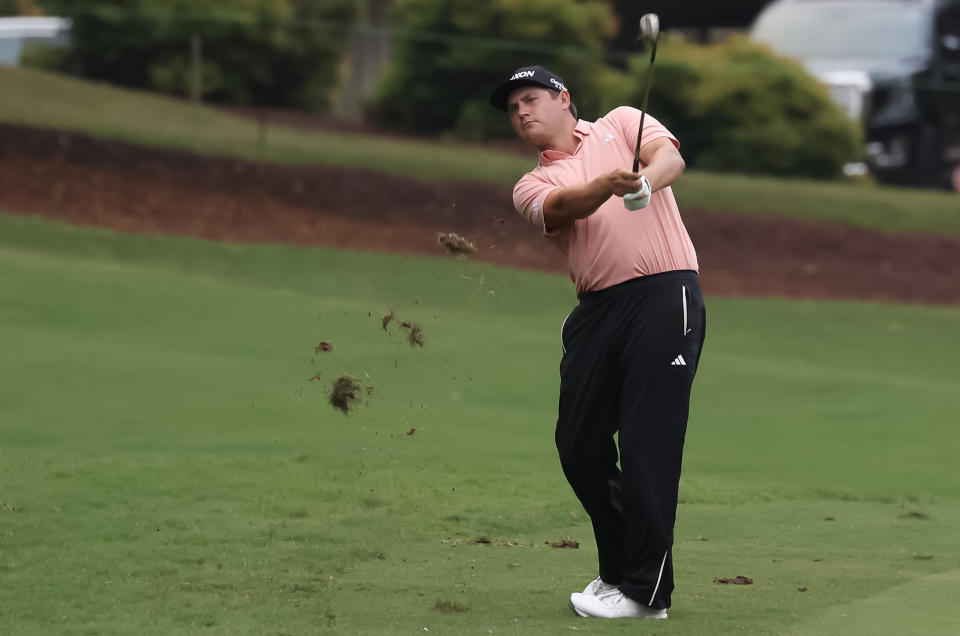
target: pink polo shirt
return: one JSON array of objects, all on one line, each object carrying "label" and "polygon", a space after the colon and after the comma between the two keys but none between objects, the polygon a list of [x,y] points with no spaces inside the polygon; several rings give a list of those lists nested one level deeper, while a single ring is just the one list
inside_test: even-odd
[{"label": "pink polo shirt", "polygon": [[[541,152],[538,166],[521,178],[514,188],[513,196],[516,209],[528,221],[537,226],[567,254],[569,271],[578,294],[603,289],[634,278],[674,270],[699,270],[696,253],[683,223],[671,187],[664,188],[654,193],[650,205],[641,210],[627,211],[621,197],[612,196],[591,215],[551,233],[545,231],[542,207],[549,193],[558,188],[586,183],[601,175],[619,168],[629,170],[632,166],[641,112],[633,107],[619,107],[592,123],[580,119],[573,133],[580,141],[574,155],[551,150]],[[666,136],[679,149],[679,142],[664,126],[648,114],[645,118],[642,145]]]}]

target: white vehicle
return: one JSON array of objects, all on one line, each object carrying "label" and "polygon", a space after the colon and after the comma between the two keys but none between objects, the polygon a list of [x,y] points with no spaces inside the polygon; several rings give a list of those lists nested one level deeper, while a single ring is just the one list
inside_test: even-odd
[{"label": "white vehicle", "polygon": [[960,0],[775,0],[760,13],[750,30],[750,39],[767,44],[776,52],[798,60],[827,86],[835,100],[855,119],[863,123],[866,142],[866,158],[870,171],[884,182],[940,187],[954,186],[960,192]]},{"label": "white vehicle", "polygon": [[68,44],[68,35],[71,23],[68,19],[53,17],[2,17],[0,21],[0,65],[13,66],[19,66],[24,45],[33,42],[40,42],[54,46],[64,46]]}]

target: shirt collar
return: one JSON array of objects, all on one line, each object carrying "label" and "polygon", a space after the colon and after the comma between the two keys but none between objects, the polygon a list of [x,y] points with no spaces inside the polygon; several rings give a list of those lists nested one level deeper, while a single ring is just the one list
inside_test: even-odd
[{"label": "shirt collar", "polygon": [[574,155],[570,155],[564,152],[552,150],[546,150],[541,152],[539,156],[539,165],[545,166],[557,161],[574,157],[578,155],[582,148],[582,142],[584,137],[590,134],[590,123],[579,118],[577,124],[574,129],[574,135],[580,142],[577,146]]}]

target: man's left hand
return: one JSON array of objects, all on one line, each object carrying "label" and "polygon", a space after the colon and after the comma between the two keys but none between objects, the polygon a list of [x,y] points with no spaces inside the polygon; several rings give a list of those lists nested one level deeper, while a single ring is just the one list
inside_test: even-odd
[{"label": "man's left hand", "polygon": [[652,188],[646,176],[640,176],[641,188],[633,193],[629,193],[623,196],[625,207],[629,210],[637,210],[642,209],[648,206],[652,197]]}]

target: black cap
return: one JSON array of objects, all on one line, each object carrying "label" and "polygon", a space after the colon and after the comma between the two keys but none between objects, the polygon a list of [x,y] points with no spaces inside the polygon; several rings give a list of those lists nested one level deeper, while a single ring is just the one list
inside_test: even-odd
[{"label": "black cap", "polygon": [[530,66],[517,69],[506,81],[501,84],[491,93],[490,100],[491,104],[498,109],[506,111],[509,95],[516,89],[523,86],[538,86],[559,92],[568,90],[562,78],[540,66]]}]

